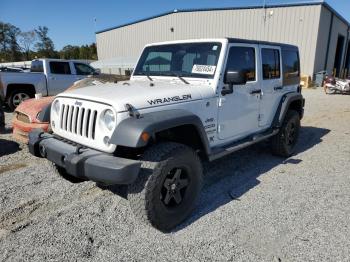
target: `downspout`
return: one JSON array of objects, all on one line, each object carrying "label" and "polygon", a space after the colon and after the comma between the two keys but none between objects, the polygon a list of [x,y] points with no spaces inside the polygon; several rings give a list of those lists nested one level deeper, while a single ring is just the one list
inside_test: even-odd
[{"label": "downspout", "polygon": [[[350,25],[348,25],[347,33],[347,37],[345,47],[345,53],[343,59],[343,64],[341,68],[345,69],[346,67],[348,70],[348,64],[344,64],[347,62],[348,53],[349,49],[349,45],[350,41],[349,42],[350,29]],[[347,72],[347,75],[345,77],[347,78],[349,74],[349,72]]]},{"label": "downspout", "polygon": [[329,52],[331,39],[332,30],[333,26],[334,14],[335,13],[331,12],[331,18],[329,32],[328,36],[328,40],[326,54],[325,62],[324,66],[324,70],[327,71],[328,59]]}]

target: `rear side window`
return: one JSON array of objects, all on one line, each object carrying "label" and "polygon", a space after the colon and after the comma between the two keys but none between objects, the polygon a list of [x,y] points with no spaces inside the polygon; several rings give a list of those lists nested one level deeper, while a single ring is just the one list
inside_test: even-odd
[{"label": "rear side window", "polygon": [[276,79],[280,78],[280,73],[281,75],[280,68],[280,54],[279,50],[275,49],[271,49],[263,48],[262,51],[262,59],[263,79],[266,80],[272,79]]},{"label": "rear side window", "polygon": [[227,63],[226,70],[231,70],[240,71],[242,70],[246,71],[247,81],[255,81],[256,79],[256,65],[255,52],[255,48],[251,47],[231,47],[230,49],[228,58]]},{"label": "rear side window", "polygon": [[43,62],[38,60],[34,61],[31,62],[31,67],[30,71],[33,72],[44,72],[43,67]]},{"label": "rear side window", "polygon": [[68,62],[50,62],[50,72],[53,74],[71,74],[70,67]]},{"label": "rear side window", "polygon": [[300,76],[300,65],[298,52],[294,51],[283,51],[282,53],[283,57],[283,61],[284,75],[285,78],[291,78]]}]

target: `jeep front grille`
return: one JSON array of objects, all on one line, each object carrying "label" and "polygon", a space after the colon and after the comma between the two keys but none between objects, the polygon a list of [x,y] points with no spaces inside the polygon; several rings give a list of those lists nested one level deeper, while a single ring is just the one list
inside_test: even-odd
[{"label": "jeep front grille", "polygon": [[61,129],[67,132],[90,139],[95,140],[95,134],[97,118],[97,110],[94,110],[87,108],[71,105],[64,104],[61,106],[60,117],[60,122],[59,124]]}]

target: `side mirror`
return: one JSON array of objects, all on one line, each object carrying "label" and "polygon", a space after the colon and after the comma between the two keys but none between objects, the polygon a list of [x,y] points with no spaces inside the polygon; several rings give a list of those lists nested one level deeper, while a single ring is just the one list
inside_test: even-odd
[{"label": "side mirror", "polygon": [[223,89],[221,93],[224,95],[228,94],[233,93],[233,86],[236,85],[245,85],[247,81],[246,72],[245,70],[227,70],[225,74],[224,83],[229,85],[228,89]]},{"label": "side mirror", "polygon": [[95,69],[93,73],[93,75],[100,75],[101,74],[101,70],[99,69]]}]

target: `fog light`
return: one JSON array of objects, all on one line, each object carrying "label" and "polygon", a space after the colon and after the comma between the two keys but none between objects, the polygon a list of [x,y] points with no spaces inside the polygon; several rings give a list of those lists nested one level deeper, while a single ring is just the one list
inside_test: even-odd
[{"label": "fog light", "polygon": [[103,139],[104,145],[105,143],[108,147],[109,146],[110,138],[107,136],[106,135]]},{"label": "fog light", "polygon": [[46,156],[46,150],[44,146],[40,145],[39,146],[39,151],[41,156],[45,158]]}]

